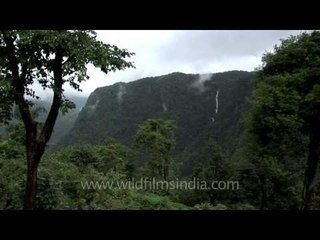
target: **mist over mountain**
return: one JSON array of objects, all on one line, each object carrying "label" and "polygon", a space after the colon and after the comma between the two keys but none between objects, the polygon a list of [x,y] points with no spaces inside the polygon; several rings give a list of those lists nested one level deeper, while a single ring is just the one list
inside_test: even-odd
[{"label": "mist over mountain", "polygon": [[250,94],[255,76],[255,72],[235,71],[221,73],[211,74],[186,74],[177,72],[162,76],[145,78],[128,83],[120,83],[96,89],[89,97],[84,108],[80,112],[70,132],[58,143],[58,147],[77,144],[101,144],[110,138],[114,138],[126,144],[132,144],[137,127],[145,120],[151,118],[159,118],[176,120],[178,127],[176,131],[177,140],[175,151],[180,161],[184,163],[183,172],[190,173],[193,166],[203,161],[201,156],[202,146],[211,138],[221,145],[226,152],[231,154],[235,149],[241,128],[240,120],[243,112],[249,108],[246,99]]},{"label": "mist over mountain", "polygon": [[[75,108],[70,110],[64,114],[60,111],[50,140],[48,143],[48,148],[51,149],[56,146],[63,137],[66,136],[73,126],[76,119],[79,113],[84,106],[87,100],[87,97],[74,95],[74,96],[69,97],[69,100],[75,103]],[[40,122],[44,122],[50,110],[51,104],[50,98],[42,98],[44,99],[37,100],[33,99],[34,106],[32,107],[33,111],[36,111],[38,116],[37,115],[36,120]],[[16,119],[12,120],[16,122]]]}]

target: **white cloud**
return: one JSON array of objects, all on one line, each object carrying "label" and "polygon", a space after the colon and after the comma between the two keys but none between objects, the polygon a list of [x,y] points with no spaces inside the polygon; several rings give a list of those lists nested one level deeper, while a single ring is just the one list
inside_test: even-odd
[{"label": "white cloud", "polygon": [[[203,31],[197,30],[179,31],[167,30],[130,30],[126,31],[122,30],[99,30],[97,33],[97,39],[102,41],[136,53],[130,60],[134,62],[136,69],[129,69],[105,74],[91,65],[88,68],[89,80],[81,84],[82,91],[81,95],[88,95],[98,87],[111,85],[117,82],[127,82],[150,76],[156,76],[178,71],[186,73],[213,73],[234,70],[243,70],[252,71],[261,64],[261,57],[266,50],[272,50],[275,44],[280,44],[280,38],[286,38],[290,35],[295,35],[303,31],[286,31],[282,30],[270,31],[227,31],[209,30]],[[66,94],[79,94],[74,90],[67,86]]]}]

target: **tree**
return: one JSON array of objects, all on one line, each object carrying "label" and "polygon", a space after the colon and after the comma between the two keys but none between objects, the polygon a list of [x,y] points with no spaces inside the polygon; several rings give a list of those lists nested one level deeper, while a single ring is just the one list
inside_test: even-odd
[{"label": "tree", "polygon": [[18,122],[17,124],[12,124],[8,126],[6,130],[6,134],[0,138],[0,184],[0,209],[17,209],[21,208],[21,204],[22,202],[20,198],[23,193],[23,174],[25,171],[25,166],[22,164],[25,157],[23,144],[24,142],[24,128],[22,123]]},{"label": "tree", "polygon": [[[99,67],[103,72],[107,73],[111,71],[122,70],[129,67],[133,67],[132,63],[124,59],[134,54],[124,49],[119,49],[118,47],[109,45],[97,40],[95,31],[73,31],[61,30],[57,31],[39,30],[34,31],[26,30],[12,30],[8,31],[1,31],[0,36],[0,120],[6,123],[11,118],[13,105],[17,106],[24,124],[26,136],[25,147],[26,145],[27,171],[27,176],[24,209],[35,209],[36,192],[37,186],[37,171],[41,158],[44,153],[46,145],[51,136],[59,111],[65,112],[69,109],[74,108],[74,103],[68,100],[64,94],[64,86],[67,82],[76,90],[81,91],[80,86],[81,82],[89,79],[87,72],[87,64],[92,63],[95,67]],[[45,89],[51,89],[53,92],[53,98],[51,108],[42,127],[33,117],[30,110],[32,103],[29,98],[39,98],[36,93],[32,85],[37,82]]]},{"label": "tree", "polygon": [[304,165],[298,164],[301,159],[307,159],[305,175],[303,196],[304,202],[304,209],[311,209],[312,196],[317,182],[316,176],[318,171],[320,159],[320,84],[320,32],[315,31],[310,33],[303,33],[297,36],[292,36],[282,42],[280,46],[275,46],[274,51],[266,53],[262,58],[263,64],[259,72],[255,90],[253,94],[252,103],[253,108],[250,119],[250,131],[254,136],[256,143],[256,158],[262,158],[276,157],[280,163],[285,163],[294,167]]},{"label": "tree", "polygon": [[175,144],[175,137],[174,130],[176,127],[175,122],[171,120],[155,119],[148,119],[142,123],[139,127],[135,137],[135,141],[137,145],[146,149],[149,154],[150,158],[147,163],[150,174],[154,177],[160,177],[166,180],[169,176],[170,164],[171,166],[169,155]]},{"label": "tree", "polygon": [[[205,162],[201,163],[197,166],[193,168],[193,174],[192,179],[196,179],[207,182],[209,184],[215,181],[222,181],[231,180],[233,175],[233,171],[232,166],[229,160],[223,151],[220,145],[210,138],[204,147],[206,153],[206,157]],[[206,190],[194,190],[200,202],[210,201],[210,203],[214,204],[218,201],[228,201],[232,196],[226,191],[216,191],[211,186]]]}]

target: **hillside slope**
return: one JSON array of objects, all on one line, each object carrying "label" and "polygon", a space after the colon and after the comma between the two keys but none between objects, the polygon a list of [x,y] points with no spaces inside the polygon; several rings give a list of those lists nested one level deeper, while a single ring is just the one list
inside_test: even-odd
[{"label": "hillside slope", "polygon": [[[223,73],[201,75],[195,74],[172,73],[164,76],[146,78],[128,83],[117,83],[113,85],[96,89],[89,97],[85,106],[79,114],[71,131],[61,142],[61,146],[68,144],[80,144],[85,143],[100,144],[109,138],[115,138],[126,144],[132,143],[138,125],[148,118],[157,118],[174,119],[178,122],[176,153],[178,153],[182,161],[188,162],[188,166],[184,171],[189,172],[193,165],[201,160],[201,147],[210,137],[221,144],[225,151],[230,153],[234,150],[240,131],[240,121],[241,115],[248,106],[246,99],[251,94],[252,83],[255,77],[255,72],[231,71]],[[187,155],[189,159],[182,159]]]}]

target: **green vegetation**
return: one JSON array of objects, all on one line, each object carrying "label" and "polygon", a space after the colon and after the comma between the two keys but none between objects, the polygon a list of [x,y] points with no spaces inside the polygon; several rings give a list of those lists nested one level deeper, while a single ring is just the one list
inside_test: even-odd
[{"label": "green vegetation", "polygon": [[[37,204],[37,209],[193,209],[183,204],[174,202],[167,196],[159,196],[151,192],[140,191],[133,189],[83,189],[81,181],[124,181],[128,180],[128,163],[133,155],[129,153],[130,149],[114,140],[110,140],[103,145],[92,146],[88,145],[75,147],[67,147],[62,151],[51,153],[44,156],[43,163],[39,169]],[[22,142],[15,138],[11,139],[2,139],[0,145],[1,154],[0,161],[0,209],[23,209],[24,175],[26,168],[23,160],[24,156],[19,154],[23,148]],[[16,133],[18,127],[7,131],[11,137]]]},{"label": "green vegetation", "polygon": [[[38,169],[38,182],[35,209],[144,209],[201,210],[320,209],[319,165],[320,157],[320,32],[315,31],[283,40],[280,46],[275,46],[274,51],[266,53],[262,59],[263,65],[255,72],[234,71],[209,75],[205,81],[199,81],[204,77],[194,74],[173,73],[163,76],[142,79],[128,83],[118,83],[111,86],[96,89],[90,96],[75,120],[75,115],[71,117],[73,126],[69,133],[53,143],[44,154]],[[26,186],[25,175],[27,168],[25,146],[28,137],[22,112],[17,110],[12,113],[7,106],[14,103],[10,97],[3,97],[11,94],[7,79],[1,74],[1,120],[6,121],[11,113],[15,116],[0,136],[0,209],[25,209],[24,193]],[[119,187],[118,183],[131,183],[140,179],[163,182],[206,183],[206,188],[157,189],[150,187]],[[29,114],[40,123],[43,115],[35,106]],[[222,186],[219,190],[212,183],[222,181]],[[48,33],[39,31],[34,33],[42,37]],[[39,124],[39,131],[45,128],[45,124]],[[230,181],[235,190],[228,189]],[[68,109],[71,103],[66,100]],[[112,187],[105,183],[113,183]],[[70,129],[71,124],[65,128]]]},{"label": "green vegetation", "polygon": [[[205,161],[206,155],[202,148],[210,138],[214,139],[223,149],[229,155],[235,151],[238,138],[241,132],[241,117],[249,107],[246,98],[250,96],[253,82],[256,76],[255,72],[231,71],[232,72],[218,73],[213,75],[199,87],[199,74],[192,74],[174,73],[163,76],[141,79],[137,81],[126,83],[117,83],[111,86],[96,89],[89,97],[86,105],[80,113],[71,131],[61,141],[57,148],[62,148],[66,145],[89,144],[99,144],[110,138],[117,139],[128,146],[135,143],[135,134],[139,125],[147,119],[154,119],[173,120],[178,124],[175,131],[176,141],[175,147],[172,151],[172,155],[181,166],[181,173],[185,176],[192,174],[192,169],[200,162]],[[215,113],[217,90],[220,90],[219,97],[219,112]],[[123,92],[121,101],[118,100],[119,92]]]},{"label": "green vegetation", "polygon": [[175,143],[174,128],[176,127],[173,121],[168,121],[170,120],[165,121],[161,119],[149,119],[139,126],[136,136],[135,140],[137,145],[145,149],[148,154],[147,159],[146,166],[144,167],[144,171],[147,176],[152,176],[156,178],[161,179],[168,180],[172,163],[169,154],[173,148]]},{"label": "green vegetation", "polygon": [[[132,63],[124,59],[133,55],[125,49],[118,49],[120,48],[96,40],[96,33],[93,31],[73,31],[61,30],[57,31],[41,30],[2,30],[0,34],[0,87],[0,123],[7,123],[12,119],[12,111],[15,106],[18,110],[25,128],[25,140],[27,168],[27,173],[24,209],[33,210],[36,205],[37,177],[39,164],[45,151],[46,145],[50,139],[60,110],[62,113],[66,113],[70,109],[75,108],[75,104],[64,96],[64,84],[67,83],[76,90],[81,91],[80,86],[81,82],[89,79],[87,72],[87,64],[92,63],[95,67],[99,67],[103,72],[107,73],[111,71],[122,70],[129,67],[133,67]],[[26,99],[27,95],[31,98],[39,99],[33,87],[36,82],[44,89],[51,89],[53,92],[53,98],[49,113],[43,123],[38,122],[35,117],[31,112],[32,101]]]}]

